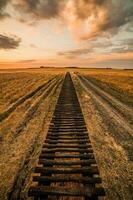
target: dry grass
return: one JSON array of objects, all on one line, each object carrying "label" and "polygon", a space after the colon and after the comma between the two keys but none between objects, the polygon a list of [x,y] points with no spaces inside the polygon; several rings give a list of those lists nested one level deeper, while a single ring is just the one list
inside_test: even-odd
[{"label": "dry grass", "polygon": [[51,72],[43,71],[43,73],[34,71],[33,72],[24,70],[26,71],[19,72],[15,72],[17,71],[11,73],[7,72],[8,73],[0,73],[0,112],[2,112],[14,103],[20,98],[32,91],[42,84],[44,84],[47,80],[51,78],[55,75],[59,73],[55,71],[54,70],[53,75]]},{"label": "dry grass", "polygon": [[[19,192],[22,199],[27,199],[27,194],[32,168],[37,162],[38,156],[41,149],[41,146],[46,135],[49,123],[60,89],[61,83],[57,83],[57,78],[46,88],[43,88],[17,106],[10,114],[7,118],[2,121],[1,125],[0,146],[0,199],[7,200],[11,191],[14,190],[13,197],[18,199]],[[125,132],[121,127],[117,126],[117,121],[111,128],[111,123],[106,123],[112,121],[108,113],[104,112],[104,109],[99,106],[98,103],[93,100],[90,94],[86,94],[83,90],[80,84],[75,81],[80,100],[83,110],[89,131],[94,150],[103,180],[103,183],[106,189],[108,200],[126,199],[131,200],[131,172],[132,164],[127,154],[125,146],[125,141],[127,146],[132,142],[128,141]],[[68,69],[34,69],[0,70],[0,77],[1,92],[0,101],[0,111],[5,111],[25,96],[53,77],[58,74],[64,74]],[[70,72],[78,72],[96,80],[96,84],[107,85],[106,92],[110,92],[110,95],[119,94],[123,91],[132,94],[133,92],[133,71],[123,70],[103,70],[69,69]],[[115,93],[112,92],[112,88],[115,88]],[[117,133],[124,137],[118,137]],[[126,106],[127,99],[124,102]],[[51,89],[48,87],[52,84]],[[55,87],[58,85],[58,89]]]},{"label": "dry grass", "polygon": [[121,89],[122,90],[133,94],[133,70],[108,70],[110,69],[106,70],[102,69],[96,70],[97,69],[92,70],[90,69],[91,70],[86,70],[82,71],[81,69],[81,73],[88,76],[96,79],[101,81],[105,83]]},{"label": "dry grass", "polygon": [[[87,75],[89,82],[97,87],[97,88],[102,89],[102,92],[97,92],[98,90],[94,90],[86,84],[84,88],[79,80],[74,74],[73,78],[74,78],[77,91],[86,121],[88,127],[89,133],[96,157],[100,172],[106,192],[106,200],[117,200],[121,199],[123,200],[127,199],[130,200],[133,198],[132,191],[132,166],[133,168],[132,159],[132,134],[126,131],[126,124],[130,122],[126,115],[129,113],[122,114],[123,109],[130,108],[130,114],[133,114],[131,107],[128,104],[128,97],[123,94],[131,95],[132,91],[133,71],[109,70],[79,70],[80,74]],[[125,123],[119,123],[121,116]],[[116,113],[116,116],[111,115],[111,113]],[[116,101],[117,103],[116,105],[112,104]],[[131,96],[130,98],[133,103],[133,99]],[[103,90],[106,95],[102,94]],[[124,102],[122,98],[125,98]]]},{"label": "dry grass", "polygon": [[[13,199],[19,199],[18,195],[26,196],[25,188],[29,187],[28,186],[29,178],[32,168],[37,160],[38,154],[41,148],[41,146],[47,132],[48,124],[50,120],[59,92],[61,84],[61,81],[63,77],[60,71],[54,70],[49,71],[45,70],[32,71],[26,70],[19,72],[14,70],[10,72],[9,71],[0,73],[1,78],[2,94],[1,103],[2,105],[1,110],[10,110],[7,108],[13,107],[13,105],[16,105],[10,114],[6,118],[2,120],[1,126],[0,141],[0,199],[4,200],[9,199],[8,195],[12,195]],[[19,101],[22,99],[41,85],[47,83],[47,84],[39,90],[38,90],[31,96],[23,101]],[[55,78],[50,82],[47,82],[52,78]],[[58,77],[54,76],[58,75]]]}]

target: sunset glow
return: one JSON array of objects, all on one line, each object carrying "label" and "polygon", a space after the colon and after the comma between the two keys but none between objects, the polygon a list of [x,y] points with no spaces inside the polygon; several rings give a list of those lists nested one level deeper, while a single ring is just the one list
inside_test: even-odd
[{"label": "sunset glow", "polygon": [[70,66],[93,67],[133,68],[133,35],[132,33],[133,29],[133,0],[127,0],[113,1],[109,0],[105,1],[92,0],[94,1],[86,0],[46,0],[42,1],[38,0],[34,1],[16,0],[2,0],[0,3],[0,68],[5,68],[38,67],[41,65],[46,66]]}]

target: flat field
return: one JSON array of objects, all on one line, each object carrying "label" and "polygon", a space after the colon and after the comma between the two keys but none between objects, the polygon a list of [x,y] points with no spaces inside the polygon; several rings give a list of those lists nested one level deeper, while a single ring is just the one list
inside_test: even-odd
[{"label": "flat field", "polygon": [[46,69],[38,70],[32,70],[1,70],[0,75],[0,88],[1,92],[0,103],[0,107],[1,111],[0,116],[0,127],[1,131],[0,132],[0,200],[9,199],[11,198],[18,199],[21,197],[25,198],[27,185],[27,180],[29,180],[29,174],[31,174],[32,168],[36,161],[47,131],[48,125],[50,121],[60,89],[61,85],[64,75],[60,70],[50,70]]},{"label": "flat field", "polygon": [[67,70],[71,73],[88,129],[89,134],[100,172],[106,192],[106,199],[111,200],[129,200],[133,199],[132,192],[132,181],[133,157],[132,153],[133,133],[133,70],[92,69],[64,68],[51,68],[53,69],[46,68],[44,69],[34,69],[0,70],[0,121],[1,125],[0,138],[0,199],[4,200],[11,199],[28,199],[27,194],[28,188],[32,181],[31,176],[33,168],[36,165],[42,144],[46,136],[48,128],[61,87],[64,76]]},{"label": "flat field", "polygon": [[132,191],[133,179],[132,175],[133,163],[133,99],[133,70],[103,70],[91,69],[89,70],[81,70],[73,74],[73,77],[78,95],[88,128],[90,137],[92,142],[95,154],[103,181],[104,186],[106,189],[107,199],[112,200],[116,200],[120,199],[124,200],[131,200],[133,197]]}]

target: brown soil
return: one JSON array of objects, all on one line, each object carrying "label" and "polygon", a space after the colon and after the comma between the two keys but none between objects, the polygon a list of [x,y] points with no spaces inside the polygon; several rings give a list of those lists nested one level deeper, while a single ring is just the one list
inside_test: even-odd
[{"label": "brown soil", "polygon": [[41,149],[42,144],[45,138],[50,120],[56,103],[57,97],[59,93],[63,78],[63,75],[59,78],[49,84],[48,88],[44,90],[40,93],[36,94],[36,97],[32,96],[29,101],[26,99],[23,103],[17,106],[8,117],[8,118],[4,120],[1,124],[1,138],[0,161],[0,199],[4,200],[11,199],[27,199],[27,193],[29,185],[30,178],[34,166],[37,161],[39,153]]},{"label": "brown soil", "polygon": [[[83,110],[86,122],[88,127],[89,133],[96,157],[97,161],[101,174],[106,192],[106,199],[111,200],[127,199],[130,200],[133,198],[132,191],[132,166],[133,168],[132,159],[132,149],[131,145],[132,137],[132,131],[131,127],[132,127],[127,118],[123,117],[119,111],[119,110],[110,105],[116,101],[114,97],[109,95],[103,91],[93,85],[88,81],[87,83],[78,79],[76,75],[73,75],[75,82],[76,89],[80,100],[81,106]],[[117,100],[117,106],[122,109],[121,104]],[[107,102],[104,98],[105,96],[109,98]],[[124,109],[129,109],[127,104]],[[130,111],[132,116],[131,109]]]}]

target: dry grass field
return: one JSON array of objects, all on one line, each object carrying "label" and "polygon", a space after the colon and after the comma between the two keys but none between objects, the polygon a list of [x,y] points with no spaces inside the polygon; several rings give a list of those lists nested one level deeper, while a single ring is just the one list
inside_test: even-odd
[{"label": "dry grass field", "polygon": [[66,71],[70,71],[72,76],[79,99],[87,125],[89,133],[100,172],[106,192],[106,199],[111,200],[133,200],[132,189],[132,183],[133,155],[132,156],[133,128],[133,71],[131,70],[77,69],[79,68],[67,69],[50,69],[33,69],[3,70],[0,71],[0,121],[1,125],[0,138],[0,200],[15,199],[28,199],[27,194],[28,188],[31,182],[31,176],[33,168],[36,165],[43,141],[47,133],[50,120],[56,104],[64,76]]},{"label": "dry grass field", "polygon": [[120,89],[124,91],[126,91],[130,93],[133,93],[133,70],[111,70],[107,69],[103,70],[105,69],[100,70],[96,69],[94,70],[90,70],[86,71],[84,70],[83,74],[96,79],[111,86],[113,86]]},{"label": "dry grass field", "polygon": [[132,173],[133,165],[133,149],[132,145],[133,141],[133,71],[131,70],[81,70],[77,73],[73,73],[73,77],[77,91],[83,111],[95,153],[100,170],[101,175],[103,180],[103,184],[106,190],[106,198],[110,200],[129,200],[133,199],[132,189],[133,181]]},{"label": "dry grass field", "polygon": [[63,79],[63,75],[60,71],[54,70],[49,70],[25,70],[1,71],[0,75],[1,95],[0,106],[1,104],[0,123],[1,123],[0,140],[0,199],[4,200],[10,198],[19,199],[19,196],[25,196],[25,189],[27,186],[27,178],[29,173],[31,173],[32,167],[35,163],[37,159],[35,159],[37,155],[41,148],[41,143],[42,143],[47,132],[48,123],[50,122],[51,117],[60,89],[61,84]]}]

